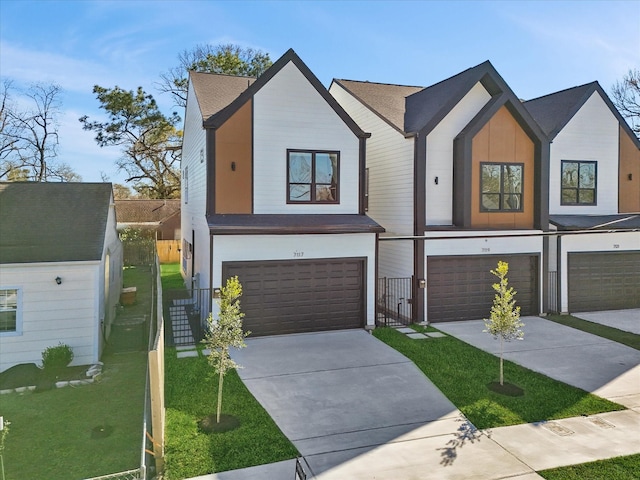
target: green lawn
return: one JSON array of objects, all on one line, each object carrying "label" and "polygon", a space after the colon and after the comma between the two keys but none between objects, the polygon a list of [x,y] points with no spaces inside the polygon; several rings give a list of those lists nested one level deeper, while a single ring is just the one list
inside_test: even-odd
[{"label": "green lawn", "polygon": [[449,336],[430,340],[413,340],[391,328],[380,328],[373,331],[375,336],[402,353],[414,362],[429,378],[466,416],[476,427],[481,429],[577,416],[624,409],[624,407],[576,388],[551,379],[505,360],[505,380],[524,389],[525,394],[517,398],[491,392],[486,385],[499,379],[499,358]]},{"label": "green lawn", "polygon": [[640,454],[619,457],[582,464],[545,470],[537,473],[547,480],[636,480],[640,478]]},{"label": "green lawn", "polygon": [[174,480],[294,458],[298,455],[297,450],[282,433],[262,407],[249,392],[235,371],[230,371],[224,378],[222,412],[237,417],[241,423],[237,429],[223,433],[205,434],[198,429],[197,421],[216,411],[217,391],[217,380],[205,356],[177,359],[175,349],[167,348],[165,354],[165,402],[166,408],[165,479]]},{"label": "green lawn", "polygon": [[585,320],[580,319],[570,315],[549,315],[543,318],[580,330],[623,344],[635,349],[640,350],[640,335]]}]

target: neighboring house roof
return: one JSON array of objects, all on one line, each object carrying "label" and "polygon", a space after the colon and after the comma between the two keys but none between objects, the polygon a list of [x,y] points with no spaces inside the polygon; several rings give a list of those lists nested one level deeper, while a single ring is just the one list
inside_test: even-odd
[{"label": "neighboring house roof", "polygon": [[524,102],[526,109],[530,112],[549,138],[552,141],[557,135],[581,108],[594,92],[598,92],[620,124],[630,136],[638,148],[640,148],[640,142],[627,123],[597,81],[574,87],[540,97]]},{"label": "neighboring house roof", "polygon": [[0,182],[0,264],[17,263],[80,261],[90,261],[101,260],[103,252],[112,188],[111,183],[44,183]]},{"label": "neighboring house roof", "polygon": [[216,214],[207,216],[210,232],[218,234],[259,234],[282,233],[283,229],[290,229],[292,233],[302,234],[323,233],[384,233],[384,228],[365,215],[351,214],[323,214],[317,215],[297,214]]},{"label": "neighboring house roof", "polygon": [[174,216],[180,213],[180,199],[169,199],[165,200],[147,199],[123,199],[121,200],[115,200],[116,220],[117,219],[118,226],[158,226]]},{"label": "neighboring house roof", "polygon": [[217,129],[249,100],[285,66],[292,61],[309,82],[357,137],[365,138],[371,135],[362,131],[354,121],[329,93],[319,80],[304,63],[293,50],[290,49],[281,57],[255,81],[251,82],[251,78],[223,76],[212,74],[202,74],[192,75],[192,82],[195,78],[194,87],[203,118],[203,127]]},{"label": "neighboring house roof", "polygon": [[613,215],[549,215],[550,223],[558,227],[558,230],[574,230],[593,229],[602,230],[625,229],[640,229],[640,214],[615,214]]}]

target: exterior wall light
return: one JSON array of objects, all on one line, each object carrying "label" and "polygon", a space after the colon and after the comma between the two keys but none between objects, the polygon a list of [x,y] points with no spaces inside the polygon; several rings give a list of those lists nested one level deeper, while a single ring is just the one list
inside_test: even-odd
[{"label": "exterior wall light", "polygon": [[62,281],[61,277],[57,276],[55,279],[55,281],[57,285],[61,285]]}]

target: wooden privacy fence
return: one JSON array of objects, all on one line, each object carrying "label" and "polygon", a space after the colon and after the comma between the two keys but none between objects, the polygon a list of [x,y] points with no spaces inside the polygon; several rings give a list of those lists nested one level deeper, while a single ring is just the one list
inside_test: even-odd
[{"label": "wooden privacy fence", "polygon": [[173,263],[180,263],[180,240],[157,240],[156,243],[157,254],[159,258],[160,264]]}]

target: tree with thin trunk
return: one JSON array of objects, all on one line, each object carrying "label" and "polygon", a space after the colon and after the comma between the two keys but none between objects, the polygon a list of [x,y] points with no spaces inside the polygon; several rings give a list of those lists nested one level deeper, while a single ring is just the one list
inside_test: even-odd
[{"label": "tree with thin trunk", "polygon": [[220,423],[224,374],[231,369],[242,368],[230,356],[230,348],[242,348],[246,346],[244,339],[250,332],[244,332],[242,328],[242,319],[244,315],[240,309],[240,298],[242,294],[242,287],[236,275],[228,279],[225,287],[220,288],[219,311],[218,317],[215,321],[210,314],[208,321],[208,333],[203,341],[210,350],[208,357],[209,364],[214,368],[219,377],[216,422]]},{"label": "tree with thin trunk", "polygon": [[640,69],[635,68],[629,70],[622,80],[615,83],[611,90],[613,103],[622,115],[626,118],[637,137],[640,138]]},{"label": "tree with thin trunk", "polygon": [[513,288],[508,286],[508,280],[507,276],[509,267],[507,262],[499,261],[496,269],[490,272],[500,280],[492,285],[493,290],[496,291],[490,315],[490,319],[484,319],[486,328],[485,332],[490,334],[495,338],[500,340],[500,386],[504,385],[503,363],[504,343],[515,339],[522,340],[525,333],[520,329],[525,325],[520,320],[520,307],[515,305],[516,303],[514,297],[517,293]]}]

